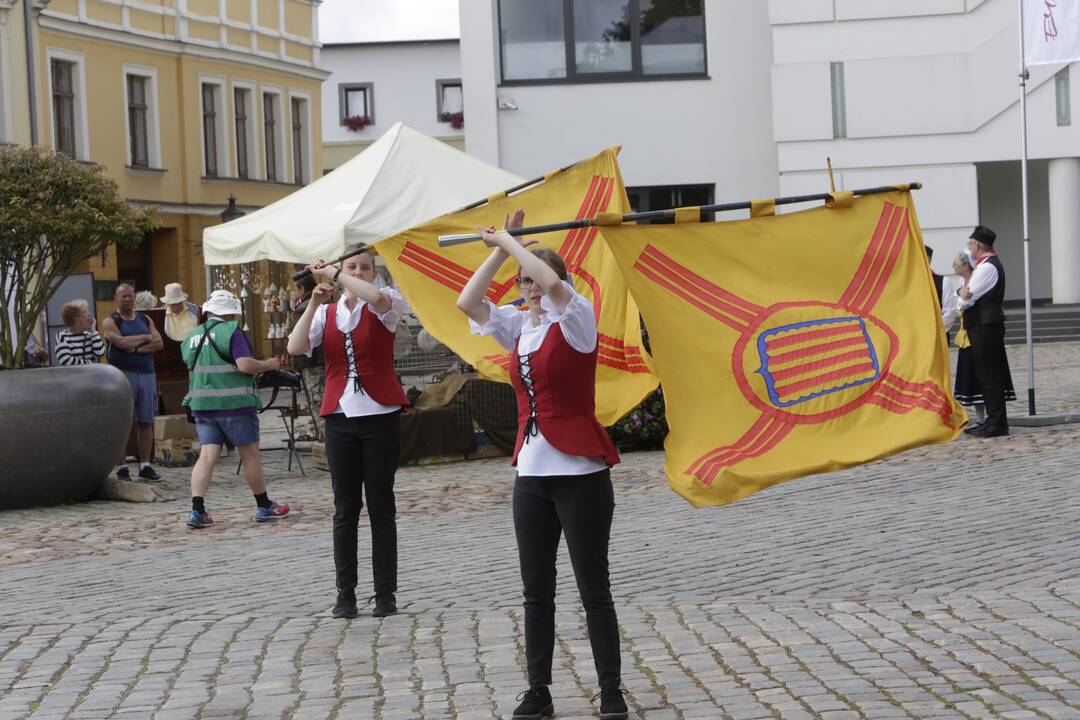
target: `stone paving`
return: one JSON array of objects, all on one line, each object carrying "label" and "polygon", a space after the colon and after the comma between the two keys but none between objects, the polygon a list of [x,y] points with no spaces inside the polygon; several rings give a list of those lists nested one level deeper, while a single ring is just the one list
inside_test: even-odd
[{"label": "stone paving", "polygon": [[[1080,425],[1018,430],[1008,438],[925,447],[860,468],[796,480],[726,507],[696,511],[665,487],[661,453],[629,453],[614,473],[617,504],[612,543],[612,575],[623,640],[623,676],[632,718],[655,720],[712,718],[1080,718]],[[185,528],[187,469],[166,469],[164,486],[177,501],[143,506],[107,502],[0,513],[0,718],[352,718],[385,720],[507,718],[525,682],[519,585],[509,503],[512,473],[505,458],[403,469],[398,474],[401,615],[334,620],[329,481],[324,472],[289,473],[279,450],[266,453],[272,497],[291,503],[294,513],[273,526],[252,523],[253,502],[228,459],[217,473],[207,502],[220,526],[200,533]],[[557,718],[594,718],[595,670],[565,551],[561,552],[554,695]],[[1037,347],[1040,413],[1080,409],[1080,344]],[[1026,386],[1022,347],[1009,349],[1019,396]],[[361,584],[371,583],[362,563]]]}]

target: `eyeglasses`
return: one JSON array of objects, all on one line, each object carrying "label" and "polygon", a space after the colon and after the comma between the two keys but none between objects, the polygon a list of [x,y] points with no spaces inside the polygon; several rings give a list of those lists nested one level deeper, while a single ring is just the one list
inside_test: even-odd
[{"label": "eyeglasses", "polygon": [[530,286],[535,282],[532,278],[525,276],[517,276],[517,285],[521,288],[525,288]]}]

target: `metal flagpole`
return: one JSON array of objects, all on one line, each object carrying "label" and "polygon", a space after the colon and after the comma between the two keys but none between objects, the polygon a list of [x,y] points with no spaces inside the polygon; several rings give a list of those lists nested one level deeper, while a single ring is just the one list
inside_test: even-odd
[{"label": "metal flagpole", "polygon": [[1028,144],[1026,98],[1026,85],[1029,75],[1026,65],[1024,21],[1024,0],[1019,0],[1020,90],[1020,99],[1022,154],[1021,161],[1024,275],[1025,287],[1025,317],[1028,375],[1028,414],[1032,416],[1036,415],[1034,368],[1030,266],[1029,197],[1028,172]]},{"label": "metal flagpole", "polygon": [[[515,237],[589,227],[597,225],[597,217],[529,227],[516,228],[507,230],[510,235]],[[621,222],[628,223],[661,219],[674,219],[675,209],[662,210],[639,212],[621,216]],[[857,189],[850,192],[855,196],[860,196],[921,189],[921,182],[912,182],[902,185]],[[449,247],[482,240],[481,236],[477,233],[438,235],[438,247]],[[776,198],[773,204],[782,205],[827,200],[832,196],[829,192],[816,194]],[[699,206],[698,211],[702,214],[752,208],[750,200],[732,203]]]}]

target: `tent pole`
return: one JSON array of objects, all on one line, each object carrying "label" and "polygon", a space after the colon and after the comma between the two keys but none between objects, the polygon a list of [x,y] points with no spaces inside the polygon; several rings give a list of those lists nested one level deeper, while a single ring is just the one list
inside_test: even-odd
[{"label": "tent pole", "polygon": [[[506,230],[513,237],[546,233],[593,226],[597,224],[595,218]],[[622,216],[621,222],[626,223],[662,219],[674,219],[675,209],[662,210],[634,213]],[[900,186],[889,186],[852,190],[853,195],[862,196],[922,188],[921,182],[913,182]],[[480,235],[475,233],[455,235],[441,235],[438,239],[438,247],[448,247],[481,240]],[[774,202],[778,205],[783,205],[828,200],[832,193],[817,194],[776,198]],[[723,212],[751,208],[751,201],[709,205],[698,207],[701,213]]]}]

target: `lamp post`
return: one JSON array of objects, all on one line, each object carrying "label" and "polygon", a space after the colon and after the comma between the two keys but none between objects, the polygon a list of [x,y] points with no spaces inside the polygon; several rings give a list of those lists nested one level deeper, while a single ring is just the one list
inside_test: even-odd
[{"label": "lamp post", "polygon": [[[236,206],[236,197],[230,194],[227,207],[219,214],[223,223],[227,223],[247,214]],[[245,332],[247,331],[246,312],[246,307],[248,295],[244,281],[242,271],[240,280],[241,290],[239,294],[241,301],[241,317],[240,326]]]}]

